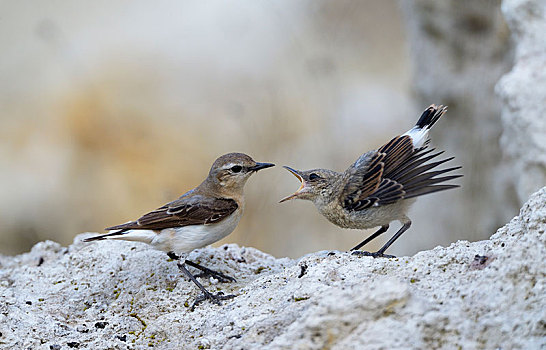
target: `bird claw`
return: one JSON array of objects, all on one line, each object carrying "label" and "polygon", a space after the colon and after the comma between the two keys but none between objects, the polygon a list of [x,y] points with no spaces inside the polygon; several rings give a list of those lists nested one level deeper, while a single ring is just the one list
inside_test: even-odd
[{"label": "bird claw", "polygon": [[212,277],[216,279],[221,283],[236,282],[236,279],[232,277],[213,270],[211,270],[207,268],[203,268],[202,272],[193,276],[198,277]]},{"label": "bird claw", "polygon": [[223,292],[219,292],[215,294],[209,293],[211,292],[206,291],[196,298],[193,304],[192,303],[191,311],[194,311],[195,307],[197,306],[204,301],[209,300],[213,303],[220,306],[222,300],[228,300],[233,298],[237,295],[224,295],[224,293]]},{"label": "bird claw", "polygon": [[380,252],[369,252],[365,251],[355,250],[356,251],[352,251],[351,255],[364,256],[370,256],[376,258],[380,257],[383,258],[396,258],[396,256],[392,255],[385,254]]}]

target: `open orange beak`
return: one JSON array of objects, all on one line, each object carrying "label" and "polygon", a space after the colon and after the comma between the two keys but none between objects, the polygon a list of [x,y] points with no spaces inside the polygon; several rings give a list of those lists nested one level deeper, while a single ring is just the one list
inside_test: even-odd
[{"label": "open orange beak", "polygon": [[289,171],[296,177],[300,180],[301,184],[301,185],[297,191],[293,194],[286,197],[280,200],[279,203],[281,203],[295,198],[305,189],[306,185],[305,181],[304,180],[297,170],[291,168],[287,166],[282,166]]}]

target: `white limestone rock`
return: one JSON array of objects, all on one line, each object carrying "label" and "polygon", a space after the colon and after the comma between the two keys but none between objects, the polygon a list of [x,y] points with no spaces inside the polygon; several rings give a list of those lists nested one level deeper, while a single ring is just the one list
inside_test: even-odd
[{"label": "white limestone rock", "polygon": [[515,45],[515,62],[511,71],[502,77],[496,87],[496,92],[502,99],[503,105],[502,114],[503,132],[501,140],[502,149],[514,176],[516,192],[522,203],[528,196],[546,183],[546,27],[546,0],[504,0],[502,6],[503,13],[511,30],[512,38]]},{"label": "white limestone rock", "polygon": [[[192,252],[191,259],[236,277],[237,283],[221,284],[203,280],[204,285],[212,291],[219,289],[239,296],[218,306],[205,302],[191,312],[188,306],[199,293],[194,285],[181,276],[175,262],[169,260],[165,254],[142,244],[116,241],[82,242],[89,234],[81,234],[68,249],[50,241],[39,243],[28,253],[13,257],[0,256],[0,348],[13,349],[147,349],[151,347],[162,349],[324,349],[418,349],[431,348],[454,349],[537,349],[546,346],[546,235],[546,187],[532,196],[517,216],[488,240],[472,243],[461,241],[406,257],[383,259],[355,256],[345,252],[317,252],[296,260],[275,258],[257,250],[232,244]],[[406,235],[419,235],[411,230]]]}]

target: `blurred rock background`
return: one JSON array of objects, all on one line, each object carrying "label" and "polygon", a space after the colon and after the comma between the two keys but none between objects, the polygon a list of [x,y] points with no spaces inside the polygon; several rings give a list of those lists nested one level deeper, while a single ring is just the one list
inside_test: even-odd
[{"label": "blurred rock background", "polygon": [[[424,201],[414,210],[418,216],[428,216],[428,220],[418,220],[414,226],[421,232],[421,238],[428,241],[436,240],[437,233],[429,227],[450,227],[452,239],[455,231],[464,232],[465,239],[475,240],[486,232],[492,232],[512,217],[533,191],[528,192],[520,202],[515,194],[513,173],[509,163],[503,157],[503,151],[499,142],[503,129],[500,116],[502,107],[501,99],[495,94],[495,85],[504,73],[510,70],[513,58],[510,32],[501,11],[501,0],[474,1],[470,0],[402,0],[402,5],[414,70],[412,86],[421,105],[433,101],[440,101],[449,106],[449,117],[444,120],[442,126],[434,129],[434,144],[457,155],[457,160],[463,167],[464,178],[460,181],[462,189],[445,193],[445,202]],[[409,242],[416,250],[421,242]]]},{"label": "blurred rock background", "polygon": [[[37,241],[51,239],[67,245],[78,232],[94,231],[132,219],[175,198],[201,182],[215,157],[231,151],[246,152],[258,160],[305,169],[322,166],[342,171],[362,153],[409,129],[425,107],[434,102],[451,105],[447,116],[432,133],[433,143],[464,165],[463,189],[423,197],[415,206],[412,218],[415,226],[392,247],[391,254],[407,254],[460,239],[482,240],[512,217],[525,199],[517,196],[499,146],[501,101],[492,93],[495,82],[512,66],[510,36],[497,1],[486,1],[487,6],[456,7],[455,1],[401,1],[326,1],[312,1],[148,2],[141,1],[97,2],[85,5],[69,1],[37,2],[0,2],[0,235],[0,253],[13,254],[24,251]],[[309,202],[276,203],[299,187],[298,180],[278,166],[251,179],[247,186],[247,211],[236,231],[222,241],[252,246],[277,256],[296,256],[323,249],[347,250],[369,233],[339,229],[325,220]]]}]

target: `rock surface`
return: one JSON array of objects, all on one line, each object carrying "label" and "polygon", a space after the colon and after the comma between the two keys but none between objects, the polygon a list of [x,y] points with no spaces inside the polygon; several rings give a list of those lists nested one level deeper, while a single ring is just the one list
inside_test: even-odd
[{"label": "rock surface", "polygon": [[[354,256],[345,252],[317,252],[296,260],[278,259],[252,248],[240,247],[234,244],[194,251],[189,258],[238,278],[238,283],[218,284],[210,280],[202,281],[207,288],[237,294],[235,298],[219,306],[204,302],[192,312],[188,306],[198,294],[196,288],[180,275],[175,262],[169,260],[165,254],[138,243],[107,241],[86,244],[81,241],[90,234],[79,235],[68,249],[48,240],[35,245],[31,252],[14,257],[0,257],[0,349],[147,349],[151,347],[162,349],[412,349],[537,349],[546,347],[546,234],[546,186],[530,198],[518,215],[488,240],[473,243],[462,241],[406,257],[387,259]],[[407,236],[419,234],[412,229]]]},{"label": "rock surface", "polygon": [[514,179],[519,200],[523,201],[531,194],[546,183],[546,72],[544,68],[546,64],[546,0],[505,0],[502,7],[504,15],[510,28],[515,46],[515,64],[511,71],[502,77],[496,87],[496,91],[503,99],[502,121],[503,125],[503,132],[501,140],[503,151],[511,167],[513,174],[517,174]]}]

